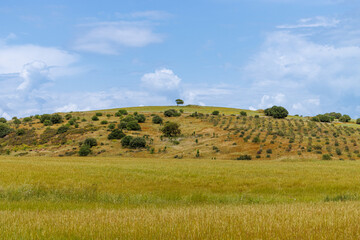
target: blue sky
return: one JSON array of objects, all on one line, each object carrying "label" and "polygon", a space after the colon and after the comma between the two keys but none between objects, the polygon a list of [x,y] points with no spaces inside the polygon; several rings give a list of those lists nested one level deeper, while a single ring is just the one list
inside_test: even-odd
[{"label": "blue sky", "polygon": [[248,109],[261,109],[275,105],[285,106],[291,114],[312,115],[325,112],[334,111],[350,114],[353,118],[360,117],[360,2],[351,0],[188,0],[176,1],[156,0],[48,1],[2,0],[0,4],[0,115],[6,117],[21,116],[62,111],[74,111],[146,105],[173,105],[176,98],[183,98],[186,104],[233,107]]}]

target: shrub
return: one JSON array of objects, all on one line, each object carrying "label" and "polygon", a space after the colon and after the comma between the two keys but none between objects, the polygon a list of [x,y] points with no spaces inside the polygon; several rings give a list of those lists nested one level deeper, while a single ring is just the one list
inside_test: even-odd
[{"label": "shrub", "polygon": [[97,144],[97,140],[94,138],[87,138],[86,140],[85,138],[84,145],[88,145],[90,148],[94,146],[95,146],[99,145]]},{"label": "shrub", "polygon": [[349,122],[351,119],[349,115],[343,115],[343,116],[339,118],[339,121],[344,122]]},{"label": "shrub", "polygon": [[217,110],[216,110],[212,112],[212,115],[219,115],[221,113]]},{"label": "shrub", "polygon": [[43,114],[42,116],[41,114],[40,121],[42,123],[43,123],[47,120],[50,120],[51,116],[50,114]]},{"label": "shrub", "polygon": [[356,121],[356,124],[360,124],[360,119],[359,117]]},{"label": "shrub", "polygon": [[119,112],[115,113],[115,116],[119,117],[123,115],[127,115],[128,114],[127,110],[121,109],[117,111]]},{"label": "shrub", "polygon": [[106,120],[104,120],[99,123],[103,125],[109,124],[108,123],[108,121]]},{"label": "shrub", "polygon": [[146,119],[145,115],[141,114],[137,115],[135,118],[139,123],[144,123]]},{"label": "shrub", "polygon": [[126,129],[127,125],[127,122],[122,122],[124,121],[120,122],[120,124],[118,126],[119,129]]},{"label": "shrub", "polygon": [[236,159],[239,160],[250,160],[253,158],[249,155],[241,155]]},{"label": "shrub", "polygon": [[136,121],[137,122],[136,118],[134,116],[130,115],[127,116],[120,121],[123,122],[127,122]]},{"label": "shrub", "polygon": [[274,118],[278,118],[278,119],[282,118],[286,118],[288,116],[288,112],[284,107],[278,106],[273,106],[273,107],[265,109],[265,111],[264,111],[266,116],[272,116]]},{"label": "shrub", "polygon": [[17,118],[15,118],[17,117],[13,118],[13,123],[16,124],[21,124],[21,121]]},{"label": "shrub", "polygon": [[324,114],[320,114],[316,116],[311,119],[312,121],[321,122],[329,122],[333,121],[333,118],[328,115]]},{"label": "shrub", "polygon": [[268,149],[265,151],[269,154],[272,154],[272,149]]},{"label": "shrub", "polygon": [[6,123],[8,121],[3,117],[0,118],[0,123]]},{"label": "shrub", "polygon": [[0,123],[0,138],[3,138],[12,132],[12,129],[5,123]]},{"label": "shrub", "polygon": [[340,149],[338,148],[336,148],[336,154],[340,156],[341,154],[342,156],[342,153]]},{"label": "shrub", "polygon": [[77,122],[73,119],[72,119],[68,121],[68,124],[73,125]]},{"label": "shrub", "polygon": [[163,120],[160,116],[156,115],[152,118],[152,122],[155,124],[162,124],[163,122]]},{"label": "shrub", "polygon": [[322,160],[331,160],[331,155],[327,154],[325,154],[322,156]]},{"label": "shrub", "polygon": [[130,148],[144,148],[146,146],[146,142],[144,138],[138,137],[133,138],[130,142],[129,145]]},{"label": "shrub", "polygon": [[72,118],[72,115],[70,114],[66,114],[65,117],[66,120],[68,120]]},{"label": "shrub", "polygon": [[48,119],[44,121],[44,126],[51,126],[52,124],[52,122]]},{"label": "shrub", "polygon": [[164,126],[161,130],[164,134],[165,136],[170,137],[174,137],[180,135],[181,131],[180,129],[180,125],[178,123],[170,122],[166,122]]},{"label": "shrub", "polygon": [[164,116],[167,117],[177,117],[181,115],[182,114],[177,111],[178,110],[172,109],[168,109],[170,110],[166,110],[164,113]]},{"label": "shrub", "polygon": [[91,152],[90,146],[85,144],[83,144],[80,148],[78,154],[81,156],[88,156]]},{"label": "shrub", "polygon": [[257,136],[253,138],[252,142],[255,143],[260,143],[260,138]]},{"label": "shrub", "polygon": [[132,136],[127,136],[123,137],[121,141],[121,145],[124,147],[128,147],[130,144],[130,143],[133,138]]},{"label": "shrub", "polygon": [[65,125],[62,126],[57,129],[57,134],[59,134],[67,132],[69,129],[69,127]]},{"label": "shrub", "polygon": [[25,129],[19,129],[16,131],[16,135],[20,136],[25,134],[26,130],[25,132]]},{"label": "shrub", "polygon": [[114,139],[120,139],[126,136],[120,129],[114,129],[108,136],[108,138],[109,140]]},{"label": "shrub", "polygon": [[247,116],[247,113],[245,111],[241,111],[240,114],[242,116]]},{"label": "shrub", "polygon": [[32,118],[30,117],[25,117],[23,120],[23,122],[31,122],[32,120]]},{"label": "shrub", "polygon": [[99,119],[96,115],[92,117],[93,122],[94,121],[98,121]]},{"label": "shrub", "polygon": [[62,121],[62,116],[58,114],[53,114],[52,116],[51,114],[50,120],[53,124],[57,124],[62,122],[63,120]]},{"label": "shrub", "polygon": [[98,112],[94,114],[96,115],[94,116],[99,116],[97,117],[104,115],[100,112]]},{"label": "shrub", "polygon": [[112,130],[113,129],[115,129],[115,124],[114,123],[110,123],[108,126],[108,128]]},{"label": "shrub", "polygon": [[126,124],[126,129],[129,130],[137,131],[141,130],[141,126],[135,121],[131,121]]}]

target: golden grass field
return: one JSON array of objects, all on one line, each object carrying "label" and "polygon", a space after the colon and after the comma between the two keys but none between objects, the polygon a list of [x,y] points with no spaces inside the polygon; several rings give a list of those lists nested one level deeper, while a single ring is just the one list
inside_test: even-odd
[{"label": "golden grass field", "polygon": [[1,156],[0,161],[0,239],[359,239],[360,235],[360,184],[360,161],[279,160],[267,161],[236,161],[232,160],[129,158],[111,157],[97,158],[66,157],[60,158],[38,157],[17,157]]}]

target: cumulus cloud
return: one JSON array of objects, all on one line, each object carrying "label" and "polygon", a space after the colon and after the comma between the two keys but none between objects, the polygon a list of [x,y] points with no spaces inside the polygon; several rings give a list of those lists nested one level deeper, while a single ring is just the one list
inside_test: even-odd
[{"label": "cumulus cloud", "polygon": [[169,69],[164,68],[154,71],[156,72],[144,74],[142,78],[141,77],[142,84],[146,87],[151,89],[163,91],[170,90],[174,90],[178,89],[181,82],[181,79],[176,75],[175,75],[173,71]]},{"label": "cumulus cloud", "polygon": [[[339,46],[316,43],[310,39],[311,37],[289,32],[280,31],[269,34],[260,52],[254,56],[244,69],[246,77],[253,80],[251,84],[252,88],[259,92],[282,92],[286,97],[286,105],[296,111],[301,110],[303,114],[313,113],[320,109],[328,109],[332,108],[335,102],[348,100],[352,98],[355,100],[360,96],[357,91],[360,86],[358,79],[360,72],[360,47],[352,45],[346,46]],[[259,106],[264,105],[264,98],[260,101]]]},{"label": "cumulus cloud", "polygon": [[75,50],[103,54],[118,54],[123,47],[143,47],[153,43],[159,43],[163,41],[163,36],[154,32],[149,24],[145,24],[142,22],[131,22],[122,21],[118,22],[101,22],[82,26],[86,29],[83,34],[77,38],[74,45]]}]

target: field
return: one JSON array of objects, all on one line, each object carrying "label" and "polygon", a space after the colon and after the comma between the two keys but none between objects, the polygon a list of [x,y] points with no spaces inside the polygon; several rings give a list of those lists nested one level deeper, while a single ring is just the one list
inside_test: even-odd
[{"label": "field", "polygon": [[360,161],[285,160],[261,161],[245,161],[198,159],[158,159],[154,158],[94,157],[85,158],[75,157],[21,157],[1,156],[0,164],[0,239],[110,239],[284,239],[358,239],[360,232],[359,222],[360,204]]}]

